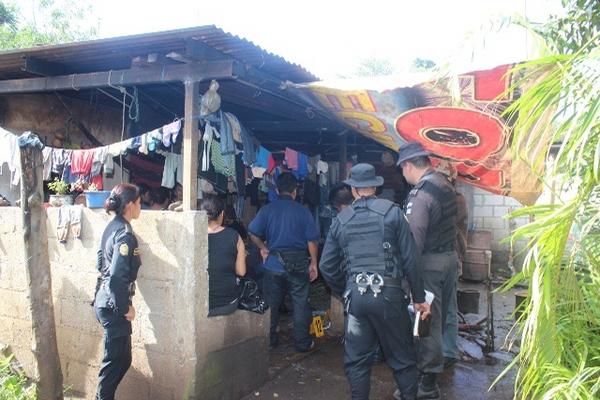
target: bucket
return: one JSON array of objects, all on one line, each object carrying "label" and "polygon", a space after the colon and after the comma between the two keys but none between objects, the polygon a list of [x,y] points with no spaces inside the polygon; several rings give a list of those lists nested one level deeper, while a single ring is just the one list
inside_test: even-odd
[{"label": "bucket", "polygon": [[519,291],[515,293],[515,319],[518,320],[522,314],[526,305],[525,302],[528,296],[528,292],[526,291]]},{"label": "bucket", "polygon": [[480,293],[478,290],[469,289],[457,290],[457,299],[458,309],[460,313],[465,314],[471,313],[475,314],[479,314],[479,303]]},{"label": "bucket", "polygon": [[84,192],[86,199],[86,204],[88,208],[103,208],[105,200],[109,197],[111,191],[86,191]]}]

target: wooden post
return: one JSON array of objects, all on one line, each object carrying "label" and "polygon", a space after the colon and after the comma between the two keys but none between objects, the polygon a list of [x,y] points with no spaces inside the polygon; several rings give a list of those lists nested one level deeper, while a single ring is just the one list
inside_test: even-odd
[{"label": "wooden post", "polygon": [[63,379],[56,338],[50,267],[49,263],[46,222],[46,214],[42,207],[43,198],[42,179],[43,170],[42,153],[39,149],[32,147],[25,147],[20,149],[21,153],[21,206],[23,214],[23,225],[24,247],[27,281],[29,290],[30,310],[32,321],[32,349],[35,360],[37,391],[37,399],[42,400],[50,400],[63,399]]},{"label": "wooden post", "polygon": [[185,88],[185,109],[183,147],[183,209],[186,211],[197,209],[197,184],[198,153],[199,131],[198,127],[199,105],[199,82],[195,81],[184,82]]},{"label": "wooden post", "polygon": [[339,162],[340,164],[339,169],[339,173],[340,181],[347,179],[347,172],[346,168],[347,162],[347,130],[338,133],[339,145]]}]

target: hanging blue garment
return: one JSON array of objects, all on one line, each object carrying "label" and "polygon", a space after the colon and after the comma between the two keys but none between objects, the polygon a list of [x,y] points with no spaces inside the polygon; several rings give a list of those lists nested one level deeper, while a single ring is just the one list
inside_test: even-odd
[{"label": "hanging blue garment", "polygon": [[305,154],[298,152],[298,168],[292,171],[293,175],[299,180],[304,180],[308,175],[308,158]]},{"label": "hanging blue garment", "polygon": [[267,149],[262,146],[259,146],[259,150],[254,164],[253,166],[268,169],[269,165],[269,158],[271,154]]},{"label": "hanging blue garment", "polygon": [[228,119],[222,111],[220,111],[220,136],[221,154],[225,156],[226,155],[235,155],[235,143],[233,137],[231,126]]},{"label": "hanging blue garment", "polygon": [[243,161],[246,166],[252,166],[255,162],[257,158],[256,148],[254,142],[253,138],[249,131],[242,125],[240,123],[241,130],[241,134],[243,150]]}]

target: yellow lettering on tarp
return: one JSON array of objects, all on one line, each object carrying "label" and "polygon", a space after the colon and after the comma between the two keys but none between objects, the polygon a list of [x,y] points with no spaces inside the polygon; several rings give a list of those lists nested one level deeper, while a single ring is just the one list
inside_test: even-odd
[{"label": "yellow lettering on tarp", "polygon": [[349,124],[366,136],[370,137],[382,144],[386,146],[394,149],[398,147],[393,138],[385,134],[387,130],[386,124],[373,115],[361,112],[353,111],[340,111],[335,113],[335,115],[344,120]]},{"label": "yellow lettering on tarp", "polygon": [[311,90],[321,104],[330,109],[338,111],[345,110],[353,110],[367,112],[374,112],[378,111],[367,90],[346,91],[342,90],[317,87],[310,87]]}]

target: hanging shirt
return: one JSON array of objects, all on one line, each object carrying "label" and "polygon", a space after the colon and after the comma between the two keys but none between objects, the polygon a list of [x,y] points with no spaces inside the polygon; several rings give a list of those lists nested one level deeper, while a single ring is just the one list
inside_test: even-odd
[{"label": "hanging shirt", "polygon": [[298,158],[298,162],[297,167],[296,169],[292,171],[293,175],[299,180],[304,180],[308,175],[308,159],[306,155],[298,152],[297,154]]},{"label": "hanging shirt", "polygon": [[269,165],[269,158],[271,157],[271,153],[265,148],[263,146],[259,146],[258,155],[257,153],[256,160],[253,166],[260,167],[265,168],[263,169],[268,169]]},{"label": "hanging shirt", "polygon": [[178,120],[162,127],[162,142],[165,147],[169,147],[170,145],[175,143],[179,133],[181,126],[181,120]]},{"label": "hanging shirt", "polygon": [[165,162],[162,179],[161,186],[168,188],[173,188],[175,185],[175,179],[182,185],[183,179],[182,157],[180,154],[170,153],[162,153],[165,157]]},{"label": "hanging shirt", "polygon": [[20,149],[18,145],[18,140],[17,136],[6,130],[0,128],[0,171],[1,173],[3,163],[6,162],[8,166],[11,176],[11,185],[17,186],[20,181],[21,170]]},{"label": "hanging shirt", "polygon": [[222,174],[226,176],[235,176],[235,159],[233,155],[223,155],[221,152],[221,147],[218,141],[213,140],[211,144],[211,162],[213,165],[216,172]]},{"label": "hanging shirt", "polygon": [[294,170],[298,168],[298,152],[290,148],[286,147],[285,152],[285,160],[287,167]]},{"label": "hanging shirt", "polygon": [[94,155],[94,149],[89,149],[87,150],[73,150],[71,154],[71,174],[76,175],[89,175],[91,171]]},{"label": "hanging shirt", "polygon": [[42,150],[43,160],[43,180],[49,180],[51,175],[52,159],[52,150],[54,150],[50,147],[46,147]]}]

